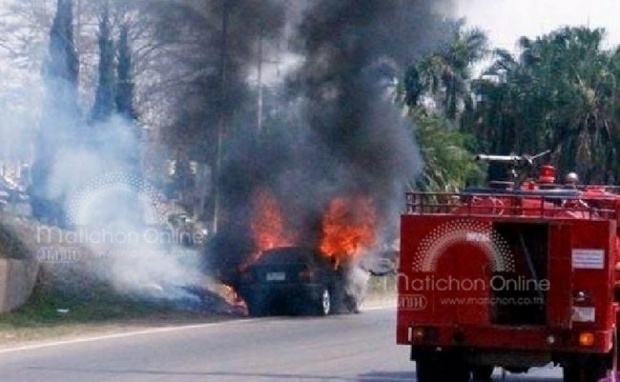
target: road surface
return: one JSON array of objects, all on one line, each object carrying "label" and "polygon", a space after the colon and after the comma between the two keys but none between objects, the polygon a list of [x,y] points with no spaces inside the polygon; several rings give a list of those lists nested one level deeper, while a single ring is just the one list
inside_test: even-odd
[{"label": "road surface", "polygon": [[[61,382],[112,381],[132,382],[155,381],[325,381],[395,382],[415,380],[414,364],[408,361],[408,349],[394,344],[395,313],[392,307],[363,311],[360,315],[307,318],[282,317],[259,319],[249,319],[177,328],[169,328],[74,341],[68,341],[16,349],[0,350],[0,382],[28,382],[32,381]],[[561,381],[559,369],[543,368],[526,377],[508,375],[506,381]],[[498,373],[496,380],[502,380]]]}]

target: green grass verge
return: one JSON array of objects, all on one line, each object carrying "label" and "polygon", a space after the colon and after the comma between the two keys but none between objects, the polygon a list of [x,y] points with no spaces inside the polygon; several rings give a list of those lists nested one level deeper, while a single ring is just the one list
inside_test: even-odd
[{"label": "green grass verge", "polygon": [[396,275],[388,275],[386,276],[371,276],[369,280],[368,287],[368,295],[392,295],[396,293]]},{"label": "green grass verge", "polygon": [[89,291],[87,296],[57,292],[35,290],[29,301],[22,307],[14,311],[0,315],[0,346],[5,345],[9,346],[24,342],[78,336],[108,332],[117,332],[136,328],[155,327],[216,321],[230,318],[229,316],[209,314],[194,311],[182,310],[172,304],[150,303],[116,295],[102,288],[101,290]]}]

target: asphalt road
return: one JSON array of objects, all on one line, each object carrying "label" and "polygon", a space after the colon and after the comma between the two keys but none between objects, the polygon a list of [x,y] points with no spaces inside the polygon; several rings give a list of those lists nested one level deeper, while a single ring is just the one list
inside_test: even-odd
[{"label": "asphalt road", "polygon": [[[332,381],[388,382],[415,380],[414,364],[408,361],[408,349],[394,344],[395,314],[393,309],[364,310],[360,315],[317,318],[299,318],[283,317],[243,320],[178,328],[170,328],[77,341],[69,341],[19,349],[0,350],[0,382],[17,382],[44,381],[49,382],[124,381]],[[505,381],[561,381],[559,369],[543,368],[526,377],[508,375]]]}]

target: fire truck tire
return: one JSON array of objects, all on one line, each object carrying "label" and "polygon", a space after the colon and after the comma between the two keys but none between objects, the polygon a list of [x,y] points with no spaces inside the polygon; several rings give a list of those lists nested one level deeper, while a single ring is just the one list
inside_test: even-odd
[{"label": "fire truck tire", "polygon": [[476,365],[472,367],[472,382],[492,382],[492,377],[494,366],[484,365]]},{"label": "fire truck tire", "polygon": [[579,355],[573,357],[563,365],[563,382],[598,382],[606,376],[607,370],[606,361],[604,357],[596,355]]},{"label": "fire truck tire", "polygon": [[416,362],[416,376],[418,382],[436,382],[440,381],[461,382],[470,382],[470,371],[468,365],[464,362],[460,361],[457,357],[441,354],[443,355],[432,355],[418,359]]}]

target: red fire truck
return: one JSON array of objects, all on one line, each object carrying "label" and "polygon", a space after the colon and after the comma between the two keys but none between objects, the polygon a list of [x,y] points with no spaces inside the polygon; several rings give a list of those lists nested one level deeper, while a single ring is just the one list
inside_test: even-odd
[{"label": "red fire truck", "polygon": [[570,174],[568,184],[555,183],[555,169],[550,165],[541,166],[537,179],[522,179],[516,171],[533,165],[533,158],[526,156],[493,156],[479,155],[478,159],[510,165],[515,178],[507,182],[496,182],[485,188],[468,189],[458,193],[434,193],[412,192],[407,195],[407,211],[401,217],[401,242],[398,283],[397,343],[411,347],[411,359],[416,361],[417,380],[423,382],[489,381],[495,367],[511,373],[525,373],[532,367],[554,364],[562,366],[565,381],[595,382],[615,375],[619,291],[620,286],[619,227],[620,196],[605,186],[576,186],[574,174]]}]

